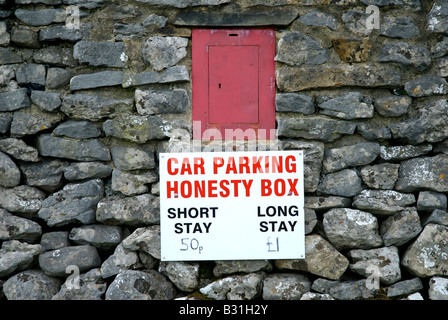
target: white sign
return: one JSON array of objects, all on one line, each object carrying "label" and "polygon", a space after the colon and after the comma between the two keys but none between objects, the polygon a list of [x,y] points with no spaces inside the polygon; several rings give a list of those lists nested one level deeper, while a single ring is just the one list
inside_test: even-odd
[{"label": "white sign", "polygon": [[271,259],[300,259],[305,257],[304,228],[303,151],[256,151],[252,152],[170,153],[160,153],[160,193],[161,257],[162,261],[230,260]]}]

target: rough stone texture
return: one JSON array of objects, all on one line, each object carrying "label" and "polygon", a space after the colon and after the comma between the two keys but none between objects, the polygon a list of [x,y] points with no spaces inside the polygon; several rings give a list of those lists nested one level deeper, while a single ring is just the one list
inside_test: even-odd
[{"label": "rough stone texture", "polygon": [[0,152],[0,186],[7,187],[13,187],[19,185],[21,177],[21,172],[17,166],[7,154]]},{"label": "rough stone texture", "polygon": [[387,44],[381,49],[379,62],[396,62],[406,66],[414,67],[420,71],[426,70],[430,66],[431,62],[430,52],[428,48],[424,46],[411,45],[405,42],[393,42]]},{"label": "rough stone texture", "polygon": [[46,252],[39,255],[39,266],[47,275],[57,277],[63,277],[68,276],[71,272],[66,270],[70,266],[76,266],[79,270],[79,272],[83,272],[99,266],[101,261],[96,248],[90,245],[82,245],[78,246],[70,246]]},{"label": "rough stone texture", "polygon": [[210,298],[218,300],[244,300],[246,299],[251,300],[261,295],[262,287],[262,280],[265,275],[262,271],[258,273],[250,273],[246,275],[238,276],[231,276],[217,280],[200,289],[200,292]]},{"label": "rough stone texture", "polygon": [[[338,171],[350,167],[354,167],[368,164],[374,161],[379,154],[380,150],[380,145],[376,143],[360,143],[355,145],[351,146],[344,147],[326,150],[324,154],[323,165],[323,171],[325,173]],[[351,157],[347,158],[347,154],[351,154]]]},{"label": "rough stone texture", "polygon": [[364,101],[364,98],[362,94],[358,92],[350,92],[343,95],[326,101],[320,104],[319,103],[320,113],[333,117],[349,120],[355,119],[372,118],[374,112],[374,108],[371,102],[367,101]]},{"label": "rough stone texture", "polygon": [[5,209],[12,213],[17,213],[26,216],[30,215],[31,216],[38,211],[41,207],[42,202],[46,196],[45,192],[37,188],[32,187],[24,185],[20,185],[12,188],[6,188],[0,187],[0,207]]},{"label": "rough stone texture", "polygon": [[66,225],[75,222],[79,222],[87,224],[94,222],[95,216],[96,206],[103,196],[104,192],[104,186],[102,180],[96,179],[81,183],[67,184],[62,190],[55,193],[42,202],[42,206],[38,213],[39,217],[45,220],[49,226],[57,226]]},{"label": "rough stone texture", "polygon": [[332,40],[333,46],[341,61],[349,63],[352,62],[358,63],[367,61],[370,55],[372,44],[368,39],[359,40],[355,39],[340,38],[336,38]]},{"label": "rough stone texture", "polygon": [[17,240],[10,240],[8,241],[4,241],[0,250],[0,277],[4,277],[6,276],[13,275],[15,272],[24,270],[31,266],[35,259],[42,251],[41,245],[37,244],[31,244],[23,243]]},{"label": "rough stone texture", "polygon": [[262,295],[263,299],[268,300],[298,300],[302,297],[304,293],[309,291],[311,287],[311,281],[305,276],[301,274],[287,274],[271,274],[267,276],[264,280],[263,284],[263,291]]},{"label": "rough stone texture", "polygon": [[26,270],[13,276],[6,281],[3,286],[3,292],[8,300],[50,300],[58,291],[61,285],[60,279],[48,276],[43,272],[39,270]]},{"label": "rough stone texture", "polygon": [[405,244],[419,234],[422,230],[420,219],[416,209],[411,207],[412,208],[407,208],[389,217],[382,222],[380,229],[380,233],[386,246],[394,245],[399,246]]},{"label": "rough stone texture", "polygon": [[288,92],[300,91],[313,88],[336,88],[342,86],[377,87],[396,87],[401,85],[401,73],[398,68],[391,66],[373,65],[345,65],[302,66],[298,67],[285,67],[277,68],[276,74],[277,78],[277,84],[280,90]]},{"label": "rough stone texture", "polygon": [[52,300],[102,300],[102,299],[107,287],[107,285],[101,277],[101,273],[99,269],[95,268],[83,274],[79,275],[79,278],[71,279],[62,284],[60,289],[52,298]]},{"label": "rough stone texture", "polygon": [[147,91],[136,90],[135,95],[136,108],[138,113],[142,115],[150,115],[164,113],[182,113],[186,112],[189,105],[189,99],[186,91],[181,89],[175,90],[145,90]]},{"label": "rough stone texture", "polygon": [[408,194],[402,193],[392,190],[363,190],[360,194],[353,198],[353,206],[361,210],[369,212],[376,215],[391,215],[397,213],[402,210],[406,207],[410,205],[415,204],[416,200],[414,194]]},{"label": "rough stone texture", "polygon": [[423,230],[414,243],[410,245],[402,258],[401,263],[412,273],[419,277],[425,277],[438,275],[445,276],[447,272],[448,263],[447,252],[448,248],[447,243],[447,235],[448,231],[447,227],[435,224],[428,224]]},{"label": "rough stone texture", "polygon": [[282,37],[278,42],[277,53],[275,60],[291,65],[299,66],[303,64],[314,65],[318,65],[323,63],[329,59],[328,51],[321,46],[317,41],[308,36],[307,36],[300,32],[290,32],[283,35]]},{"label": "rough stone texture", "polygon": [[187,53],[185,48],[188,44],[188,39],[180,37],[163,37],[157,36],[155,37],[151,37],[145,41],[142,47],[142,55],[144,60],[148,63],[157,71],[176,65],[179,61],[185,57]]},{"label": "rough stone texture", "polygon": [[27,94],[26,89],[18,89],[13,91],[0,93],[0,111],[4,112],[5,111],[13,111],[28,107],[30,106],[30,100]]},{"label": "rough stone texture", "polygon": [[321,183],[317,186],[317,191],[323,194],[339,196],[346,197],[351,197],[355,196],[361,192],[362,188],[361,183],[362,183],[361,179],[355,171],[351,169],[344,169],[338,172],[330,173],[326,174]]},{"label": "rough stone texture", "polygon": [[139,271],[135,270],[127,270],[118,274],[114,281],[109,286],[106,292],[106,300],[172,300],[175,296],[175,286],[159,273],[154,270]]},{"label": "rough stone texture", "polygon": [[[341,254],[327,241],[317,234],[315,235],[310,235],[305,237],[305,259],[301,260],[276,260],[275,263],[276,267],[280,269],[306,271],[319,276],[335,280],[338,280],[343,274],[349,266],[349,262],[347,258]],[[324,259],[327,263],[322,263]]]},{"label": "rough stone texture", "polygon": [[309,96],[304,94],[288,93],[281,93],[276,95],[275,99],[276,111],[283,112],[297,112],[308,115],[315,113],[315,108],[313,99]]},{"label": "rough stone texture", "polygon": [[102,161],[107,161],[111,158],[109,150],[101,141],[94,139],[84,141],[80,141],[56,137],[48,134],[38,136],[37,147],[41,155],[59,158],[63,158],[81,161],[93,161],[97,160]]},{"label": "rough stone texture", "polygon": [[49,159],[45,159],[40,162],[34,163],[23,163],[20,165],[20,169],[24,175],[26,185],[39,188],[49,192],[53,192],[62,186],[63,180],[62,181],[64,167],[66,167],[69,163],[55,159],[53,160]]},{"label": "rough stone texture", "polygon": [[364,211],[352,209],[340,209],[336,208],[331,210],[324,214],[323,225],[325,233],[332,245],[339,249],[344,248],[354,248],[371,249],[382,245],[383,241],[378,230],[378,222],[376,217],[369,213]]},{"label": "rough stone texture", "polygon": [[128,58],[125,53],[125,44],[121,42],[97,42],[87,41],[83,40],[76,43],[73,49],[73,54],[74,58],[79,60],[80,63],[85,63],[93,66],[114,67],[119,68],[124,67],[126,62]]},{"label": "rough stone texture", "polygon": [[178,262],[174,261],[172,262],[162,262],[159,266],[159,272],[164,275],[168,277],[179,290],[186,292],[191,292],[196,290],[199,286],[198,280],[199,272],[199,263]]},{"label": "rough stone texture", "polygon": [[42,229],[39,224],[33,221],[23,218],[15,216],[10,213],[4,209],[0,209],[0,240],[20,240],[30,242],[34,242],[41,237],[42,233]]}]

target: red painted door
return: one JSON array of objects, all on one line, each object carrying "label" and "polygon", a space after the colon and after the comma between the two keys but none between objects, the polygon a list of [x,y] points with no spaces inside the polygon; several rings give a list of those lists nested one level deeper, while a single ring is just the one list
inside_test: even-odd
[{"label": "red painted door", "polygon": [[267,29],[232,30],[202,30],[193,30],[192,68],[193,96],[193,121],[201,121],[201,130],[195,134],[194,139],[203,139],[203,133],[208,129],[218,129],[223,139],[226,137],[226,130],[241,129],[248,133],[248,138],[254,139],[262,128],[268,134],[261,137],[271,138],[269,129],[275,129],[275,34],[273,30]]}]

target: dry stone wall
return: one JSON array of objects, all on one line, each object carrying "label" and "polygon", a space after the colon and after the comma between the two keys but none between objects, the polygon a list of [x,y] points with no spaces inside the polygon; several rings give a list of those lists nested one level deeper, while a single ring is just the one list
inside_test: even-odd
[{"label": "dry stone wall", "polygon": [[[0,0],[0,299],[285,299],[421,299],[448,300],[448,207],[448,1],[394,0],[62,0]],[[299,260],[172,262],[160,262],[160,241],[158,181],[158,153],[192,149],[191,31],[195,28],[231,28],[269,27],[276,31],[276,126],[278,137],[268,148],[305,150],[306,259]],[[228,151],[229,143],[212,147]],[[248,147],[241,144],[230,150]]]}]

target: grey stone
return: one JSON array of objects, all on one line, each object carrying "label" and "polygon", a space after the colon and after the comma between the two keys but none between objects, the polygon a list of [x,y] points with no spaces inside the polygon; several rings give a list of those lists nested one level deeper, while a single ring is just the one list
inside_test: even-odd
[{"label": "grey stone", "polygon": [[0,67],[0,85],[3,86],[7,86],[9,85],[11,80],[15,78],[15,72],[16,66],[14,65],[3,65],[1,66]]},{"label": "grey stone", "polygon": [[319,42],[304,34],[298,31],[294,31],[290,32],[284,33],[278,42],[277,47],[277,55],[275,56],[275,60],[291,65],[299,66],[303,64],[312,65],[318,65],[324,63],[329,59],[329,54],[327,50],[321,46]]},{"label": "grey stone", "polygon": [[382,284],[389,285],[401,280],[400,259],[397,247],[393,246],[367,250],[357,249],[349,251],[348,256],[352,261],[349,268],[354,272],[366,277],[370,275],[374,277],[378,276],[378,279]]},{"label": "grey stone", "polygon": [[412,278],[414,279],[400,281],[392,285],[387,288],[387,296],[390,297],[396,297],[413,293],[423,289],[423,284],[420,278]]},{"label": "grey stone", "polygon": [[412,98],[408,96],[383,96],[375,99],[374,103],[375,109],[380,115],[387,117],[398,117],[404,115],[407,111],[412,102]]},{"label": "grey stone", "polygon": [[319,140],[327,142],[333,141],[339,138],[343,135],[349,134],[353,134],[356,128],[356,124],[348,121],[331,119],[326,117],[318,116],[313,116],[309,117],[298,117],[290,118],[278,117],[278,137],[303,138],[313,140]]},{"label": "grey stone", "polygon": [[421,191],[419,194],[417,201],[417,209],[418,211],[427,212],[432,212],[436,209],[442,210],[446,210],[447,208],[447,197],[445,194],[441,193],[434,192],[428,191]]},{"label": "grey stone", "polygon": [[371,34],[373,30],[367,26],[367,20],[370,16],[370,14],[364,11],[360,10],[352,10],[345,12],[342,16],[342,20],[346,28],[350,31],[358,35],[363,36],[367,36]]},{"label": "grey stone", "polygon": [[41,4],[54,5],[58,5],[62,3],[62,1],[60,0],[15,0],[16,4]]},{"label": "grey stone", "polygon": [[180,290],[184,292],[192,292],[198,289],[199,285],[199,263],[178,261],[172,261],[164,262],[162,261],[159,265],[158,271],[162,274],[169,278],[170,281]]},{"label": "grey stone", "polygon": [[49,25],[53,23],[61,23],[66,21],[67,15],[65,10],[61,9],[46,9],[36,10],[20,9],[16,9],[15,12],[15,16],[22,22],[29,25],[34,26],[45,26]]},{"label": "grey stone", "polygon": [[419,0],[361,0],[361,3],[365,5],[375,5],[381,7],[385,7],[389,6],[401,8],[406,9],[412,9],[418,11],[420,11],[422,6],[421,5],[421,1]]},{"label": "grey stone", "polygon": [[290,8],[286,9],[276,8],[272,8],[268,11],[250,10],[227,12],[218,12],[214,11],[212,15],[210,11],[181,11],[174,19],[174,24],[180,26],[215,26],[223,27],[264,26],[274,25],[277,26],[287,26],[296,19],[298,15],[298,11]]},{"label": "grey stone", "polygon": [[141,266],[138,254],[130,249],[123,248],[122,244],[119,244],[115,249],[113,254],[108,257],[101,265],[101,274],[102,278],[106,279],[118,274],[126,270],[135,269]]},{"label": "grey stone", "polygon": [[73,120],[69,120],[57,126],[53,131],[53,134],[60,136],[70,137],[73,138],[82,139],[95,138],[101,136],[101,130],[90,122],[85,120],[79,121]]},{"label": "grey stone", "polygon": [[6,114],[0,115],[0,133],[7,133],[10,129],[10,125],[12,121],[12,115],[8,113]]},{"label": "grey stone", "polygon": [[138,226],[150,225],[152,224],[159,223],[159,198],[149,194],[144,194],[131,197],[120,198],[116,197],[107,197],[102,199],[98,204],[96,212],[96,221],[106,224]]},{"label": "grey stone", "polygon": [[171,0],[138,0],[138,2],[146,3],[152,5],[168,6],[173,7],[180,8],[184,8],[192,6],[214,6],[223,4],[228,3],[231,1],[229,0],[187,0],[183,1]]},{"label": "grey stone", "polygon": [[148,184],[155,182],[158,180],[157,174],[149,171],[129,172],[125,172],[115,168],[112,172],[112,185],[111,187],[113,191],[119,192],[127,196],[142,194],[148,192],[150,189]]},{"label": "grey stone", "polygon": [[60,158],[65,158],[80,161],[108,161],[111,159],[109,149],[97,139],[92,139],[84,141],[80,141],[56,137],[49,134],[43,134],[38,137],[37,142],[37,148],[41,155]]},{"label": "grey stone", "polygon": [[57,92],[35,91],[35,90],[31,92],[31,101],[44,111],[47,111],[51,112],[55,110],[60,106],[61,106],[61,93]]},{"label": "grey stone", "polygon": [[415,67],[419,71],[423,71],[429,68],[431,64],[431,57],[429,49],[425,46],[413,45],[404,42],[398,41],[400,42],[392,42],[387,44],[381,49],[379,62],[396,62],[401,64],[407,67]]},{"label": "grey stone", "polygon": [[129,249],[134,251],[138,250],[146,253],[159,260],[161,259],[160,253],[161,249],[160,240],[160,225],[153,225],[153,226],[137,228],[134,232],[123,240],[122,243],[123,248]]},{"label": "grey stone", "polygon": [[16,45],[23,47],[35,48],[39,48],[40,46],[38,39],[38,33],[32,30],[31,28],[27,27],[13,27],[11,31],[11,42],[15,44]]},{"label": "grey stone", "polygon": [[389,217],[381,223],[380,232],[384,242],[384,245],[388,246],[393,245],[398,246],[402,245],[406,243],[417,236],[421,232],[422,228],[419,216],[415,207],[410,207],[412,208],[407,208]]},{"label": "grey stone", "polygon": [[135,270],[125,270],[116,276],[114,280],[107,289],[105,299],[108,300],[170,300],[174,299],[176,292],[174,285],[162,275],[154,270],[139,271]]},{"label": "grey stone", "polygon": [[53,192],[62,186],[63,182],[62,178],[63,174],[63,170],[68,164],[68,162],[62,161],[55,159],[44,159],[40,162],[34,163],[24,163],[20,164],[20,168],[24,176],[25,183],[29,186],[36,187],[48,192]]},{"label": "grey stone", "polygon": [[180,37],[167,37],[155,36],[149,38],[143,43],[142,48],[142,54],[144,61],[148,63],[157,71],[176,65],[179,61],[185,57],[187,53],[186,51],[186,47],[188,44],[188,39]]},{"label": "grey stone", "polygon": [[37,51],[33,56],[35,62],[47,65],[55,66],[60,67],[76,67],[79,63],[73,55],[73,49],[64,47],[56,46],[48,46]]},{"label": "grey stone", "polygon": [[125,74],[124,77],[122,87],[126,88],[130,87],[156,83],[170,83],[190,81],[190,77],[188,71],[185,66],[174,66],[165,69],[159,72],[145,72],[134,74]]},{"label": "grey stone", "polygon": [[447,35],[448,35],[448,24],[447,20],[448,16],[448,3],[445,1],[440,1],[433,4],[430,11],[427,16],[427,30],[431,32],[437,33],[441,33]]},{"label": "grey stone", "polygon": [[104,0],[63,0],[63,3],[67,5],[72,5],[76,6],[80,8],[89,9],[95,9],[103,7],[103,6],[106,1]]},{"label": "grey stone", "polygon": [[315,275],[324,277],[335,280],[339,280],[349,266],[349,262],[347,258],[336,250],[330,243],[319,235],[315,234],[311,235],[305,236],[305,259],[293,260],[295,259],[281,260],[275,260],[275,266],[280,270],[293,270],[310,272]]},{"label": "grey stone", "polygon": [[415,146],[413,145],[395,146],[381,146],[380,151],[380,159],[388,161],[400,161],[424,155],[432,150],[433,146],[430,144],[423,144]]},{"label": "grey stone", "polygon": [[95,247],[100,250],[108,250],[115,249],[116,246],[121,243],[122,239],[122,228],[119,226],[113,226],[96,224],[94,225],[86,225],[72,228],[68,238],[75,244],[80,245],[89,244]]},{"label": "grey stone", "polygon": [[361,93],[357,92],[350,92],[328,100],[320,104],[319,103],[320,113],[334,117],[350,120],[355,119],[372,118],[374,113],[374,108],[371,102],[366,100]]},{"label": "grey stone", "polygon": [[61,287],[59,291],[52,297],[52,300],[90,300],[103,300],[103,296],[107,289],[107,285],[101,277],[101,273],[99,268],[95,268],[87,272],[76,277],[71,279],[67,279],[65,283]]},{"label": "grey stone", "polygon": [[316,191],[319,182],[320,172],[322,167],[322,163],[324,152],[324,144],[321,142],[311,142],[298,140],[283,140],[282,143],[282,150],[304,150],[304,188],[305,192],[312,192]]},{"label": "grey stone", "polygon": [[20,184],[21,174],[20,170],[11,158],[6,154],[0,151],[0,186],[7,187],[14,187]]},{"label": "grey stone", "polygon": [[337,19],[333,15],[322,12],[317,10],[313,10],[313,11],[301,16],[297,20],[301,22],[306,25],[313,26],[324,26],[334,31],[337,29],[338,24]]},{"label": "grey stone", "polygon": [[33,147],[27,145],[26,143],[19,139],[11,138],[0,139],[0,150],[8,154],[14,158],[18,160],[34,162],[40,161],[38,155],[38,151]]},{"label": "grey stone", "polygon": [[442,95],[448,93],[448,83],[444,78],[432,75],[426,75],[414,80],[412,80],[405,83],[405,89],[409,96],[414,97],[422,97],[434,95]]},{"label": "grey stone", "polygon": [[428,224],[432,223],[434,224],[438,224],[446,226],[448,226],[448,212],[443,210],[437,209],[435,209],[427,218],[423,220],[422,226],[424,227]]},{"label": "grey stone", "polygon": [[314,210],[308,208],[304,208],[305,216],[305,235],[307,235],[311,233],[317,224],[318,222],[317,216]]},{"label": "grey stone", "polygon": [[7,64],[21,63],[23,60],[23,58],[16,53],[11,47],[3,48],[0,47],[0,62],[2,65]]},{"label": "grey stone", "polygon": [[369,249],[381,246],[383,242],[378,230],[378,222],[376,217],[369,213],[364,211],[353,209],[343,208],[345,209],[335,208],[324,214],[323,223],[325,234],[330,242],[336,249],[349,248]]},{"label": "grey stone", "polygon": [[43,191],[37,188],[32,187],[25,185],[21,185],[11,188],[6,188],[0,187],[0,207],[1,207],[13,213],[17,213],[22,216],[31,217],[35,213],[41,208],[42,201],[45,199],[46,195]]},{"label": "grey stone", "polygon": [[380,145],[377,143],[366,142],[362,142],[351,146],[347,146],[339,148],[329,149],[325,151],[323,161],[323,172],[327,173],[332,172],[338,171],[350,167],[354,167],[368,164],[372,162],[376,159],[379,154],[380,150]]},{"label": "grey stone", "polygon": [[53,128],[53,127],[64,118],[63,114],[58,112],[49,112],[43,111],[38,107],[33,105],[29,108],[25,108],[14,112],[13,119],[10,130],[12,137],[21,137],[29,135],[32,135],[44,130]]},{"label": "grey stone", "polygon": [[352,202],[350,198],[341,197],[333,196],[305,196],[304,207],[307,208],[312,209],[318,212],[327,211],[333,208],[339,208],[350,207]]},{"label": "grey stone", "polygon": [[65,185],[63,189],[51,195],[42,202],[42,206],[38,213],[40,219],[45,220],[48,226],[53,227],[62,226],[73,223],[78,223],[89,224],[94,222],[97,205],[104,195],[104,186],[102,180],[97,179],[79,183],[72,183]]},{"label": "grey stone", "polygon": [[30,106],[30,100],[27,94],[27,90],[24,88],[23,88],[12,91],[0,93],[0,112],[11,111],[20,110],[18,109],[26,108]]},{"label": "grey stone", "polygon": [[19,85],[37,84],[40,85],[45,86],[46,80],[46,70],[44,65],[40,64],[36,64],[26,63],[16,70],[16,79]]},{"label": "grey stone", "polygon": [[58,25],[52,26],[45,28],[40,29],[39,36],[39,41],[62,41],[75,42],[89,37],[92,29],[94,25],[87,23],[82,23],[79,29],[74,29],[68,28],[64,25]]},{"label": "grey stone", "polygon": [[68,166],[63,169],[65,179],[69,180],[69,181],[90,179],[103,178],[109,177],[111,174],[113,169],[112,167],[99,162],[79,162],[75,163],[72,163]]},{"label": "grey stone", "polygon": [[141,115],[149,115],[165,113],[184,113],[188,110],[189,104],[189,100],[187,92],[183,89],[165,90],[141,90],[137,89],[135,92],[135,101],[137,112]]},{"label": "grey stone", "polygon": [[143,26],[146,27],[152,26],[160,28],[165,27],[168,20],[168,18],[164,16],[161,15],[149,14],[142,23]]},{"label": "grey stone", "polygon": [[120,42],[116,42],[100,41],[102,42],[81,40],[75,44],[73,50],[73,54],[74,58],[78,59],[81,64],[88,64],[92,66],[96,66],[111,67],[121,68],[125,66],[125,57],[127,57],[125,53],[126,47],[124,43]]},{"label": "grey stone", "polygon": [[304,293],[309,291],[311,287],[311,282],[306,276],[301,274],[287,273],[276,273],[267,275],[263,282],[263,289],[262,296],[264,300],[298,300],[302,297]]},{"label": "grey stone", "polygon": [[121,113],[130,113],[133,108],[133,99],[116,99],[94,94],[88,94],[78,93],[76,94],[70,94],[65,96],[62,103],[61,111],[63,112],[71,118],[77,120],[83,120],[96,121],[105,118],[109,118]]},{"label": "grey stone", "polygon": [[403,38],[407,39],[415,37],[421,34],[417,26],[416,26],[412,17],[389,17],[385,16],[380,25],[381,35],[392,38]]},{"label": "grey stone", "polygon": [[111,147],[111,151],[112,157],[115,167],[121,170],[127,170],[150,169],[155,169],[155,160],[153,152],[148,150],[138,148],[128,147],[118,145],[118,146]]},{"label": "grey stone", "polygon": [[219,277],[230,274],[239,273],[248,273],[260,271],[272,271],[273,267],[271,262],[268,260],[227,260],[225,261],[215,261],[215,267],[213,268],[213,272],[214,276]]},{"label": "grey stone", "polygon": [[123,71],[103,71],[90,74],[83,74],[74,76],[70,81],[70,90],[74,91],[98,88],[103,87],[117,86],[122,84],[124,75]]},{"label": "grey stone", "polygon": [[200,288],[200,292],[209,298],[220,300],[253,300],[261,295],[263,279],[265,275],[262,271],[257,273],[252,273],[244,275],[235,275],[220,279],[213,282],[204,287]]},{"label": "grey stone", "polygon": [[139,143],[144,143],[150,140],[162,139],[168,137],[171,126],[166,121],[154,116],[144,116],[123,114],[125,115],[120,115],[110,120],[106,120],[103,124],[103,130],[107,136],[111,136],[117,138]]},{"label": "grey stone", "polygon": [[326,300],[335,300],[333,297],[328,294],[323,294],[312,292],[306,292],[308,293],[304,293],[300,299],[301,300],[311,300],[315,301]]},{"label": "grey stone", "polygon": [[448,259],[447,255],[448,247],[448,229],[447,227],[435,224],[428,224],[423,230],[418,237],[406,250],[402,258],[402,265],[413,274],[419,277],[442,276],[446,276],[448,265]]},{"label": "grey stone", "polygon": [[398,177],[399,164],[382,163],[384,164],[381,164],[363,167],[360,172],[363,181],[369,188],[378,189],[393,189],[394,186]]},{"label": "grey stone", "polygon": [[390,130],[383,121],[379,118],[372,118],[367,121],[359,122],[357,124],[357,131],[361,136],[370,141],[387,140],[391,139],[392,137]]},{"label": "grey stone", "polygon": [[434,68],[436,72],[436,75],[442,77],[448,77],[448,57],[445,56],[435,61]]},{"label": "grey stone", "polygon": [[67,277],[72,272],[67,269],[70,266],[76,266],[81,273],[100,266],[101,260],[96,248],[90,245],[82,245],[78,246],[70,246],[46,252],[39,255],[39,265],[43,272],[49,276],[62,277]]},{"label": "grey stone", "polygon": [[277,67],[276,76],[278,89],[285,92],[295,92],[309,89],[326,88],[335,88],[343,86],[371,87],[375,88],[380,87],[401,87],[401,72],[397,67],[389,65],[363,64],[340,64],[336,65],[330,64],[324,64],[315,66],[303,65],[299,67],[295,66],[285,66]]},{"label": "grey stone", "polygon": [[447,279],[443,277],[435,276],[430,279],[429,284],[429,288],[428,292],[430,301],[431,300],[447,300],[448,298],[448,279]]},{"label": "grey stone", "polygon": [[313,114],[315,112],[315,108],[313,98],[309,96],[304,94],[290,93],[277,93],[275,99],[276,111],[283,112],[296,112],[301,113],[307,115]]},{"label": "grey stone", "polygon": [[114,39],[117,41],[122,41],[126,39],[131,39],[135,37],[139,37],[143,36],[144,31],[143,27],[139,24],[130,24],[120,23],[116,23],[115,22],[113,31],[114,35]]},{"label": "grey stone", "polygon": [[330,280],[319,278],[313,282],[311,289],[320,293],[327,294],[337,300],[362,300],[374,298],[378,292],[378,290],[367,285],[367,280],[364,279],[360,280],[338,281]]},{"label": "grey stone", "polygon": [[429,103],[419,110],[416,116],[406,121],[399,123],[389,125],[394,138],[403,140],[411,144],[419,144],[425,142],[439,142],[448,137],[448,129],[445,125],[446,121],[448,121],[448,102],[443,99]]},{"label": "grey stone", "polygon": [[7,240],[20,240],[28,242],[34,242],[41,237],[42,233],[42,228],[37,222],[13,215],[4,209],[0,209],[0,240],[4,241]]},{"label": "grey stone", "polygon": [[360,194],[355,197],[352,205],[356,208],[362,210],[367,211],[373,214],[378,215],[392,215],[399,212],[404,209],[408,206],[415,204],[416,200],[414,194],[406,194],[391,190],[363,190]]},{"label": "grey stone", "polygon": [[446,174],[446,168],[448,165],[448,155],[440,154],[433,157],[424,157],[411,159],[401,162],[399,173],[399,177],[395,186],[396,191],[409,192],[417,191],[423,189],[439,192],[448,192],[448,182],[445,176]]},{"label": "grey stone", "polygon": [[40,270],[26,270],[15,275],[10,278],[4,283],[3,288],[5,295],[8,300],[50,300],[55,293],[57,293],[61,285],[61,280],[47,275]]},{"label": "grey stone", "polygon": [[344,169],[338,172],[330,173],[326,174],[323,179],[321,183],[318,185],[317,190],[320,193],[326,195],[332,195],[344,197],[351,197],[355,196],[360,193],[363,188],[361,184],[361,179],[355,171],[351,169]]},{"label": "grey stone", "polygon": [[0,277],[5,277],[14,274],[15,272],[24,270],[30,267],[34,261],[37,256],[42,252],[42,247],[38,244],[33,244],[23,243],[17,240],[10,240],[8,241],[4,241],[0,250]]},{"label": "grey stone", "polygon": [[431,48],[431,54],[433,58],[438,58],[442,57],[447,54],[448,54],[448,37],[444,37],[442,41],[438,42],[433,46]]},{"label": "grey stone", "polygon": [[1,21],[0,24],[0,46],[8,46],[10,42],[11,37],[8,31],[8,29],[7,25],[5,21]]},{"label": "grey stone", "polygon": [[69,84],[72,77],[72,73],[68,70],[61,68],[49,68],[47,72],[46,84],[46,88],[51,89],[57,89],[64,86]]},{"label": "grey stone", "polygon": [[54,250],[69,246],[69,241],[68,237],[69,233],[68,231],[52,231],[54,232],[49,232],[42,234],[40,245],[42,246],[43,250],[43,251],[47,251]]}]

